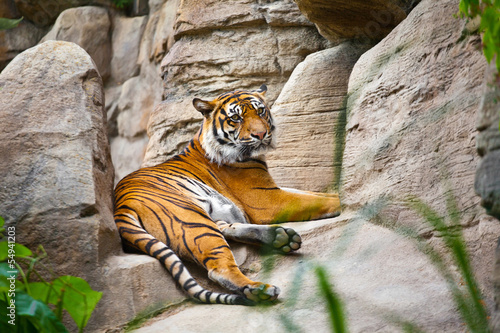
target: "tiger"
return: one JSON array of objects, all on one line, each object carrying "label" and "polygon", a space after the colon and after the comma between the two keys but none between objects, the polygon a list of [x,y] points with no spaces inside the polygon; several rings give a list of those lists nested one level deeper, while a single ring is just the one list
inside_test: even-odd
[{"label": "tiger", "polygon": [[[269,173],[264,154],[275,146],[275,125],[265,98],[267,87],[264,83],[258,90],[237,90],[225,93],[212,100],[193,99],[193,106],[204,116],[200,129],[180,153],[162,163],[152,167],[144,167],[123,178],[115,187],[115,202],[114,219],[124,247],[145,253],[159,260],[170,273],[180,288],[193,299],[201,303],[249,305],[276,300],[280,292],[279,287],[261,282],[252,281],[240,271],[227,240],[268,247],[282,254],[295,253],[301,246],[302,238],[294,229],[278,224],[283,222],[304,221],[338,216],[341,209],[339,195],[335,193],[317,193],[278,187]],[[194,262],[207,270],[209,278],[228,290],[228,293],[211,291],[200,286],[187,270],[182,260]]]}]

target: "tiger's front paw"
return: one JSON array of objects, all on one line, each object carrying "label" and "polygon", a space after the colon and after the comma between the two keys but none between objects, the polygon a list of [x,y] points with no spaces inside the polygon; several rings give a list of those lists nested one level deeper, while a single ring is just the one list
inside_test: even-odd
[{"label": "tiger's front paw", "polygon": [[275,250],[285,253],[289,253],[298,250],[301,246],[302,241],[300,235],[296,231],[291,228],[287,228],[278,226],[274,229],[275,233],[275,238],[272,244]]},{"label": "tiger's front paw", "polygon": [[275,300],[278,296],[280,292],[279,288],[275,286],[258,282],[254,284],[245,286],[242,291],[245,297],[255,302],[267,301],[271,301]]}]

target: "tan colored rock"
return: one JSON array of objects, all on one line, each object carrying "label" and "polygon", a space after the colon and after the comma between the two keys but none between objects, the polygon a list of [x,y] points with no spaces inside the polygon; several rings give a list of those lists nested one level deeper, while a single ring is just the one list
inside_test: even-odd
[{"label": "tan colored rock", "polygon": [[111,77],[114,82],[121,84],[130,78],[139,74],[139,68],[138,59],[140,42],[147,23],[147,16],[133,17],[129,17],[115,16],[113,22],[114,27],[112,35],[112,51],[113,55],[111,61]]},{"label": "tan colored rock", "polygon": [[326,42],[300,13],[296,5],[289,1],[281,1],[267,3],[242,0],[238,1],[183,1],[179,5],[174,34],[176,41],[162,62],[162,75],[165,84],[164,101],[152,112],[148,127],[149,142],[143,166],[157,164],[174,155],[188,142],[198,129],[201,116],[190,103],[194,97],[212,98],[223,92],[239,89],[257,89],[263,82],[268,85],[268,100],[273,103],[293,69],[306,55],[324,48]]},{"label": "tan colored rock", "polygon": [[475,116],[481,100],[483,75],[486,63],[479,47],[481,41],[477,34],[463,34],[466,21],[455,18],[456,1],[442,1],[438,3],[424,0],[381,42],[362,56],[353,69],[349,84],[347,135],[343,160],[343,182],[341,199],[346,210],[357,210],[366,205],[388,198],[390,203],[378,210],[380,217],[379,221],[396,227],[411,228],[428,238],[431,243],[437,242],[436,234],[405,203],[408,195],[413,195],[428,203],[442,215],[447,216],[446,199],[450,192],[457,198],[461,219],[470,249],[473,264],[489,305],[492,300],[491,272],[493,267],[494,250],[500,230],[500,226],[484,213],[479,197],[473,191],[475,173],[479,160],[475,147]]},{"label": "tan colored rock", "polygon": [[294,0],[297,4],[302,12],[311,22],[315,23],[320,33],[326,38],[333,42],[337,43],[343,40],[355,38],[358,39],[379,40],[386,36],[396,26],[405,18],[407,13],[411,10],[415,2],[410,0],[373,1],[353,0],[355,1],[337,0]]},{"label": "tan colored rock", "polygon": [[297,256],[269,256],[266,265],[256,266],[258,250],[252,250],[243,267],[247,275],[256,280],[268,282],[281,287],[280,302],[266,308],[195,304],[189,303],[144,324],[133,333],[176,332],[228,332],[237,327],[242,332],[289,332],[292,326],[296,331],[311,332],[331,332],[328,312],[314,272],[316,265],[320,264],[325,268],[330,282],[343,301],[349,332],[400,332],[405,330],[396,320],[407,320],[426,332],[459,332],[463,330],[463,324],[444,279],[437,271],[428,257],[418,250],[414,242],[385,228],[351,216],[345,216],[340,218],[300,223],[285,224],[299,231],[304,240]]},{"label": "tan colored rock", "polygon": [[101,76],[105,80],[109,77],[110,73],[111,48],[110,31],[111,23],[107,9],[102,7],[87,6],[83,7],[71,8],[64,11],[60,14],[50,32],[42,38],[41,42],[49,40],[56,40],[67,41],[75,43],[82,47],[92,58],[95,62]]},{"label": "tan colored rock", "polygon": [[0,163],[0,179],[3,189],[0,194],[0,215],[5,218],[7,225],[16,226],[16,239],[33,250],[42,244],[48,254],[55,273],[59,275],[74,275],[87,279],[92,287],[102,289],[100,266],[108,256],[120,253],[120,242],[113,221],[112,209],[113,169],[110,157],[104,119],[102,81],[89,55],[76,44],[58,41],[47,41],[22,53],[11,62],[0,75],[0,149],[2,156]]},{"label": "tan colored rock", "polygon": [[89,321],[86,332],[100,332],[122,326],[142,312],[177,302],[185,297],[176,287],[173,279],[156,259],[141,255],[124,255],[113,219],[113,170],[107,137],[102,80],[89,55],[76,44],[62,41],[47,41],[22,53],[13,60],[0,75],[0,149],[2,156],[0,163],[0,216],[4,217],[8,226],[16,226],[16,240],[33,249],[42,244],[48,254],[54,272],[58,275],[75,275],[86,279],[93,289],[103,292],[103,296]]},{"label": "tan colored rock", "polygon": [[[146,131],[149,117],[154,107],[161,102],[163,84],[160,75],[160,62],[162,57],[168,50],[173,42],[173,24],[177,8],[177,0],[165,2],[156,6],[149,16],[142,36],[135,41],[139,43],[134,47],[139,50],[137,61],[138,75],[128,79],[120,86],[110,86],[106,89],[111,92],[107,105],[109,123],[108,127],[111,134],[111,148],[113,161],[115,168],[115,183],[131,172],[136,170],[141,166],[148,141]],[[112,78],[111,82],[117,82],[116,78]]]},{"label": "tan colored rock", "polygon": [[272,112],[276,125],[276,149],[266,155],[270,172],[278,185],[304,190],[319,191],[325,191],[336,187],[339,181],[342,152],[342,146],[345,121],[347,87],[351,70],[360,55],[367,49],[366,45],[346,42],[335,47],[314,53],[310,55],[296,67],[272,108]]}]

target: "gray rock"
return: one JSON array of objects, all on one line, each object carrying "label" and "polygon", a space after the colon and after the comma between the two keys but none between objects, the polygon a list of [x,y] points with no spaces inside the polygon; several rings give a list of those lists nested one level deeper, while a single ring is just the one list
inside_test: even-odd
[{"label": "gray rock", "polygon": [[486,62],[478,46],[482,43],[478,34],[463,34],[466,21],[455,18],[456,1],[442,1],[438,3],[424,0],[382,41],[362,56],[352,71],[349,86],[347,129],[342,171],[343,182],[341,199],[345,210],[357,210],[382,198],[392,199],[391,203],[380,209],[380,222],[388,222],[397,228],[411,228],[429,239],[430,244],[438,243],[437,234],[413,211],[406,205],[409,195],[416,196],[436,209],[439,215],[448,216],[446,201],[450,194],[456,197],[461,220],[469,247],[474,268],[488,304],[492,304],[492,283],[493,255],[500,229],[500,225],[486,215],[480,204],[480,199],[473,191],[475,174],[479,159],[475,147],[476,128],[475,119],[482,95],[482,83]]},{"label": "gray rock", "polygon": [[445,281],[425,254],[419,252],[414,242],[385,228],[371,224],[364,220],[347,217],[300,223],[290,223],[286,225],[299,231],[303,238],[302,248],[297,255],[267,257],[271,270],[264,268],[252,274],[251,263],[258,254],[254,251],[243,265],[248,275],[255,279],[278,285],[281,289],[280,302],[268,307],[251,307],[189,304],[175,308],[144,324],[144,326],[132,331],[136,333],[171,332],[227,332],[235,330],[241,332],[288,332],[293,331],[314,332],[331,332],[328,314],[314,270],[317,265],[324,267],[328,273],[330,282],[343,301],[349,332],[401,332],[402,328],[396,321],[406,320],[413,323],[423,330],[429,332],[461,332],[463,327]]},{"label": "gray rock", "polygon": [[111,44],[110,33],[111,23],[107,9],[102,7],[85,6],[87,7],[70,8],[64,11],[59,15],[54,25],[47,35],[44,36],[40,42],[51,40],[58,40],[72,42],[77,44],[83,48],[92,58],[96,65],[103,80],[105,80],[110,76]]},{"label": "gray rock", "polygon": [[278,185],[304,190],[315,191],[325,191],[337,187],[339,181],[343,147],[342,143],[344,138],[347,87],[351,70],[360,55],[369,47],[359,43],[346,42],[335,47],[314,53],[310,55],[296,67],[272,108],[272,113],[276,123],[276,149],[266,156],[270,172]]}]

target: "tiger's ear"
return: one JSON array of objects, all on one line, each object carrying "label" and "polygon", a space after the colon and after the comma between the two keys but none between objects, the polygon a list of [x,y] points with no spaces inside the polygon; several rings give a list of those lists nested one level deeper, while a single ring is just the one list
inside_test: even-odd
[{"label": "tiger's ear", "polygon": [[202,100],[198,98],[194,98],[193,101],[193,103],[194,107],[206,117],[214,110],[215,106],[211,101],[208,101]]},{"label": "tiger's ear", "polygon": [[266,84],[262,84],[259,89],[254,92],[256,92],[263,96],[264,96],[267,91],[267,87]]}]

